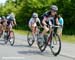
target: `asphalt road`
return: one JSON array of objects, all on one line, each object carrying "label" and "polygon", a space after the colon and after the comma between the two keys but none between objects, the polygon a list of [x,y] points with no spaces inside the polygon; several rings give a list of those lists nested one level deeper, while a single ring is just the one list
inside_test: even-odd
[{"label": "asphalt road", "polygon": [[[71,51],[73,49],[69,48],[69,45],[67,43],[64,43],[62,44],[62,50],[61,53],[58,56],[55,57],[55,56],[52,55],[51,51],[50,51],[50,48],[48,46],[45,52],[41,53],[40,50],[38,49],[36,42],[34,44],[32,47],[29,47],[27,41],[26,41],[26,36],[20,36],[20,35],[16,35],[16,40],[14,46],[10,46],[10,44],[9,43],[5,45],[3,40],[0,40],[0,60],[75,60],[75,56],[74,56],[75,54],[74,53],[75,53],[75,50]],[[71,45],[75,47],[75,45]],[[69,54],[67,54],[68,52]],[[71,52],[70,51],[71,51]],[[74,52],[73,52],[74,51]],[[67,53],[66,53],[67,52]],[[70,52],[70,53],[69,53]],[[72,53],[71,52],[72,52]],[[73,54],[72,54],[73,53]]]}]

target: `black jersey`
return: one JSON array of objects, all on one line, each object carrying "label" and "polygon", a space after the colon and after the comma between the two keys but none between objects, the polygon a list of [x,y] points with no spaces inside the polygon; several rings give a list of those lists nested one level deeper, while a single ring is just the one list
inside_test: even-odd
[{"label": "black jersey", "polygon": [[46,23],[49,24],[50,24],[50,21],[53,25],[54,23],[54,18],[55,17],[51,16],[51,12],[49,11],[48,11],[44,13],[41,18],[43,19],[41,19],[41,23],[43,26],[42,21],[44,18],[45,16],[47,18]]}]

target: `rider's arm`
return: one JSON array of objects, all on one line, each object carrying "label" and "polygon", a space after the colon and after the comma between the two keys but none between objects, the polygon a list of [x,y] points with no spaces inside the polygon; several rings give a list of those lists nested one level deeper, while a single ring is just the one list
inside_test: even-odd
[{"label": "rider's arm", "polygon": [[16,21],[14,19],[14,25],[16,25]]},{"label": "rider's arm", "polygon": [[14,25],[16,25],[16,20],[15,17],[13,23],[14,21]]},{"label": "rider's arm", "polygon": [[58,18],[54,19],[56,20],[56,25],[60,25],[59,20],[58,22]]},{"label": "rider's arm", "polygon": [[38,25],[42,27],[41,23],[39,18],[37,18]]},{"label": "rider's arm", "polygon": [[42,24],[44,25],[48,25],[46,23],[47,17],[45,15],[42,21]]},{"label": "rider's arm", "polygon": [[31,24],[31,20],[30,18],[28,25],[30,26]]},{"label": "rider's arm", "polygon": [[35,23],[33,23],[33,20],[32,17],[29,21],[29,26],[31,26]]}]

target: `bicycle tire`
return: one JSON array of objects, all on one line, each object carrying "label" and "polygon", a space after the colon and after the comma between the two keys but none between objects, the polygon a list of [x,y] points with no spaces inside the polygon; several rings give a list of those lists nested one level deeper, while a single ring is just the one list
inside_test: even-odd
[{"label": "bicycle tire", "polygon": [[[30,37],[28,36],[32,33],[30,32],[28,32],[27,37],[27,41],[30,47],[33,45],[34,41],[35,40],[31,39],[32,41],[31,43],[30,41]],[[33,37],[32,36],[32,38],[33,38]]]},{"label": "bicycle tire", "polygon": [[7,44],[8,40],[8,33],[7,32],[3,32],[5,33],[3,39],[4,37],[4,43]]},{"label": "bicycle tire", "polygon": [[[15,36],[13,31],[10,31],[9,34],[8,40],[11,46],[13,46],[15,42]],[[11,36],[11,32],[13,35],[14,36]]]},{"label": "bicycle tire", "polygon": [[[41,38],[41,37],[38,36],[37,39],[37,44],[41,52],[44,52],[47,46],[46,40],[44,39],[44,42],[42,39]],[[42,41],[43,43],[43,45],[41,47]],[[39,42],[40,38],[41,40],[41,42],[40,40]],[[44,38],[44,36],[42,37]],[[43,49],[42,50],[42,48],[43,48]]]},{"label": "bicycle tire", "polygon": [[[61,40],[59,36],[60,35],[53,33],[57,36],[59,43],[59,47],[57,52],[54,52],[52,48],[53,48],[52,45],[52,39],[50,41],[50,45],[51,51],[55,57],[56,56],[59,55],[59,54],[61,50]],[[54,36],[52,36],[53,39]]]}]

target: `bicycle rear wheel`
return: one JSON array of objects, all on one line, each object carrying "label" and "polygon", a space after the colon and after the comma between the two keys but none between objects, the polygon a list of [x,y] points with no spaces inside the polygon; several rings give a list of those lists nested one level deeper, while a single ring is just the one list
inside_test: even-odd
[{"label": "bicycle rear wheel", "polygon": [[28,32],[27,37],[27,41],[30,47],[31,46],[32,46],[35,40],[34,41],[33,36],[31,32]]},{"label": "bicycle rear wheel", "polygon": [[52,52],[54,56],[56,56],[60,53],[61,49],[61,41],[59,35],[54,33],[52,36],[52,41],[51,39],[50,44],[51,52]]}]

